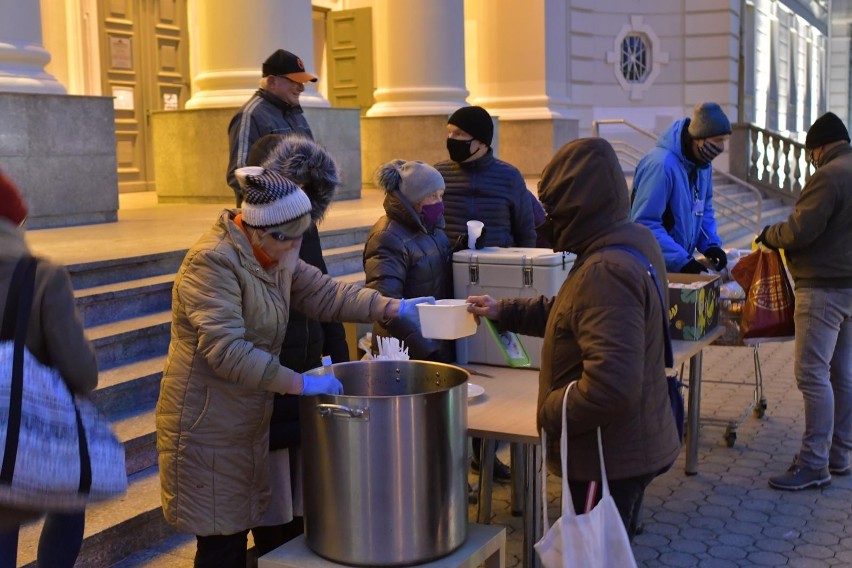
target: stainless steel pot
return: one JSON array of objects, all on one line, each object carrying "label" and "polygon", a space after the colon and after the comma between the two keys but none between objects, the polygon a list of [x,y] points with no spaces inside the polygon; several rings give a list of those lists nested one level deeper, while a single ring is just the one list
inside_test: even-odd
[{"label": "stainless steel pot", "polygon": [[344,396],[301,397],[300,405],[304,486],[304,512],[306,543],[316,554],[335,562],[359,566],[402,566],[425,562],[447,555],[463,544],[467,534],[466,432],[467,428],[467,372],[455,366],[417,361],[357,361],[330,366],[344,388]]}]

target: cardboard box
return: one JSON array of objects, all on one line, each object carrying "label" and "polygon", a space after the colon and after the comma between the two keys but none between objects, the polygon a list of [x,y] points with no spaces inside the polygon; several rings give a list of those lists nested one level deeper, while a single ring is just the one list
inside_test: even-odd
[{"label": "cardboard box", "polygon": [[[669,274],[668,276],[669,286],[669,314],[671,337],[675,340],[700,340],[710,330],[714,329],[719,321],[720,277],[702,274],[697,275],[685,274]],[[703,283],[699,288],[693,288],[673,287],[672,285],[684,284],[689,285],[697,282]]]},{"label": "cardboard box", "polygon": [[[509,248],[488,247],[478,250],[462,250],[453,254],[454,294],[456,298],[466,298],[470,295],[490,295],[496,299],[519,297],[556,296],[573,265],[575,255],[541,248]],[[480,325],[475,335],[456,341],[456,357],[460,364],[472,362],[503,366],[507,366],[506,360],[485,325]],[[520,339],[529,356],[531,368],[540,369],[542,338],[520,335]]]}]

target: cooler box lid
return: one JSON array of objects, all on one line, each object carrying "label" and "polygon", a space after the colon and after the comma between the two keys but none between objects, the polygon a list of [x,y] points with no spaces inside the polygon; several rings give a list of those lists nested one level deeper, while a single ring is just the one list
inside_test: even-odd
[{"label": "cooler box lid", "polygon": [[560,266],[572,263],[575,257],[573,253],[555,252],[551,249],[514,247],[509,248],[493,247],[486,247],[481,249],[473,250],[469,249],[455,252],[453,258],[453,263],[470,263],[504,265]]}]

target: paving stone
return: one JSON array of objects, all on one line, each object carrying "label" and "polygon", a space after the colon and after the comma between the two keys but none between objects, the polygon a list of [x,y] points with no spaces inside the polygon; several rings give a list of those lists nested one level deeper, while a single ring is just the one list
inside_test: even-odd
[{"label": "paving stone", "polygon": [[[634,543],[632,547],[635,559],[638,563],[642,563],[647,566],[648,562],[659,557],[659,553],[655,547]],[[635,541],[638,542],[638,537]]]},{"label": "paving stone", "polygon": [[777,567],[786,565],[788,560],[784,555],[773,552],[768,552],[762,551],[748,554],[747,559],[750,562],[755,565]]},{"label": "paving stone", "polygon": [[805,544],[796,547],[796,552],[804,557],[818,559],[826,559],[834,556],[834,551],[827,547],[811,544]]},{"label": "paving stone", "polygon": [[671,542],[670,546],[674,551],[693,554],[700,558],[702,557],[701,554],[707,551],[707,547],[704,543],[697,541],[681,539],[678,539]]},{"label": "paving stone", "polygon": [[701,560],[698,565],[699,568],[737,568],[738,564],[734,562],[727,560],[716,558],[710,558],[712,559]]},{"label": "paving stone", "polygon": [[694,555],[678,552],[669,552],[660,555],[660,560],[664,566],[668,566],[690,568],[695,566],[698,564],[698,560]]},{"label": "paving stone", "polygon": [[748,535],[732,533],[718,535],[718,541],[722,544],[737,547],[745,548],[754,545],[754,538]]},{"label": "paving stone", "polygon": [[755,546],[759,549],[765,551],[783,553],[791,551],[795,548],[794,543],[788,540],[768,538],[761,538],[755,541]]},{"label": "paving stone", "polygon": [[741,560],[746,558],[747,554],[743,549],[738,546],[722,545],[712,547],[707,551],[715,558],[730,560]]},{"label": "paving stone", "polygon": [[647,531],[643,534],[634,537],[634,542],[639,545],[658,548],[668,546],[671,541],[663,535],[651,533]]},{"label": "paving stone", "polygon": [[740,521],[751,523],[756,523],[761,525],[765,524],[768,519],[768,514],[758,511],[750,510],[746,508],[734,512],[733,517]]}]

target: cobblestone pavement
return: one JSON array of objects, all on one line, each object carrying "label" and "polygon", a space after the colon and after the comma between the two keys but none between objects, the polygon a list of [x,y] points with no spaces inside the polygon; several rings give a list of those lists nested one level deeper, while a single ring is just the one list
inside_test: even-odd
[{"label": "cobblestone pavement", "polygon": [[[828,488],[795,492],[774,491],[767,484],[768,477],[785,471],[797,451],[803,429],[802,399],[793,379],[793,343],[764,344],[759,348],[767,410],[762,420],[749,413],[737,430],[736,444],[729,448],[724,438],[726,422],[740,418],[754,394],[753,350],[748,347],[710,347],[704,351],[702,398],[698,475],[686,476],[683,472],[683,452],[673,469],[654,481],[646,492],[644,511],[645,533],[635,538],[634,551],[638,566],[723,568],[744,566],[837,567],[852,566],[852,477],[835,477]],[[507,526],[507,567],[522,566],[522,520],[510,514],[509,485],[494,485],[493,522]],[[560,481],[552,476],[547,483],[550,519],[559,517]],[[737,385],[711,383],[722,380],[741,383]]]}]

